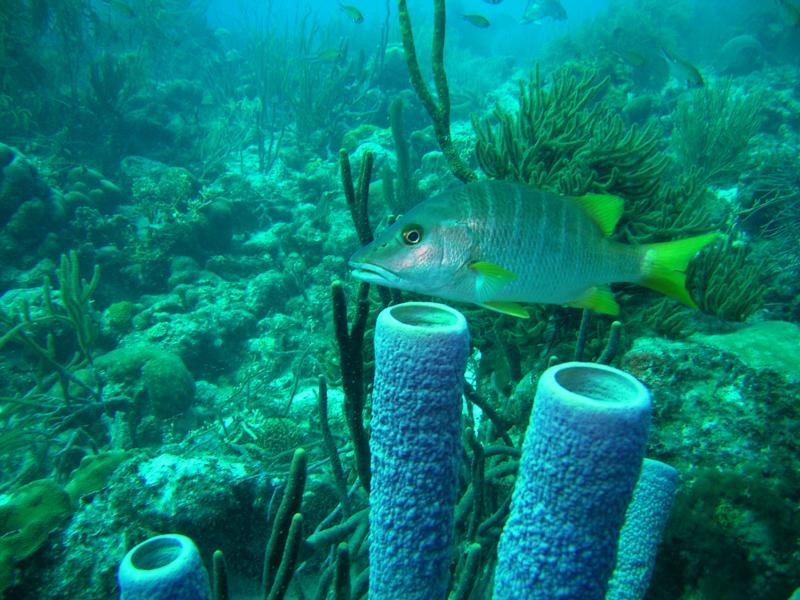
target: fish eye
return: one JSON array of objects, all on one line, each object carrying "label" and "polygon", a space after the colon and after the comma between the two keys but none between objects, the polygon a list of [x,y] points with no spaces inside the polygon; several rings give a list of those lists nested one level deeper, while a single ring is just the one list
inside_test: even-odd
[{"label": "fish eye", "polygon": [[414,245],[418,244],[422,241],[423,237],[422,227],[416,224],[408,224],[402,231],[402,237],[404,241],[407,245]]}]

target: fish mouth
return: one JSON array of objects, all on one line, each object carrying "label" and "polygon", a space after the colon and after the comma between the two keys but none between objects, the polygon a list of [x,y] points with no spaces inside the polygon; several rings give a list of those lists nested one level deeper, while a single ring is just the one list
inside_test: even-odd
[{"label": "fish mouth", "polygon": [[396,287],[400,285],[402,281],[400,277],[391,271],[382,267],[362,262],[350,261],[349,265],[352,270],[351,272],[354,278],[369,283],[391,287]]}]

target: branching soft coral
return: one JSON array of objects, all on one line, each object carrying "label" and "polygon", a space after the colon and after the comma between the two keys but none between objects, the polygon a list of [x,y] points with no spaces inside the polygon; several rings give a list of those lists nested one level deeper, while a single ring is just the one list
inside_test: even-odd
[{"label": "branching soft coral", "polygon": [[478,139],[476,151],[480,167],[490,177],[524,182],[538,188],[567,195],[582,195],[588,193],[607,193],[621,196],[627,202],[619,236],[627,242],[644,243],[699,233],[714,228],[705,205],[705,189],[696,179],[697,171],[689,169],[683,177],[669,182],[665,176],[671,163],[661,147],[662,132],[654,120],[644,127],[626,126],[619,114],[602,101],[608,79],[600,79],[595,71],[566,67],[554,73],[550,86],[544,84],[538,71],[526,82],[520,82],[519,110],[512,112],[497,105],[492,119],[472,120]]},{"label": "branching soft coral", "polygon": [[694,91],[678,102],[675,117],[675,126],[672,136],[672,145],[681,164],[699,168],[701,180],[711,183],[734,183],[746,158],[745,150],[758,129],[760,122],[759,114],[764,96],[758,92],[746,94],[733,87],[731,80],[727,79]]}]

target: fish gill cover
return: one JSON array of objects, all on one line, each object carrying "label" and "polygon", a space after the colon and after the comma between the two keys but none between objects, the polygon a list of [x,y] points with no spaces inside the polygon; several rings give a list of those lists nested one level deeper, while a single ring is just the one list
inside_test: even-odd
[{"label": "fish gill cover", "polygon": [[[654,397],[646,455],[677,468],[681,480],[646,595],[649,599],[787,599],[800,584],[798,560],[798,325],[800,321],[800,99],[797,0],[758,3],[685,0],[433,0],[309,2],[188,0],[8,0],[0,4],[0,593],[7,599],[118,598],[116,570],[128,550],[157,534],[182,533],[196,542],[222,598],[225,565],[229,597],[364,597],[368,592],[374,323],[381,308],[410,300],[445,301],[464,314],[471,330],[451,553],[446,590],[459,598],[489,598],[537,380],[547,367],[575,360],[615,365],[642,380]],[[472,286],[458,295],[442,276],[414,288],[369,284],[351,274],[349,258],[375,240],[420,247],[430,229],[463,235],[463,267]],[[539,214],[533,201],[512,206],[501,193],[493,206],[518,210],[502,222],[506,245],[488,254],[496,231],[466,227],[471,189],[520,190],[519,199],[549,199]],[[636,277],[575,276],[586,265],[596,265],[609,247],[636,257]],[[691,244],[668,269],[645,250],[685,240]],[[545,270],[570,279],[569,295],[546,294]],[[398,426],[399,452],[413,449],[414,415]],[[389,285],[419,268],[414,261],[380,271]],[[454,199],[445,215],[425,211],[436,197]],[[672,279],[647,289],[646,267]],[[506,294],[524,279],[527,295]]]}]

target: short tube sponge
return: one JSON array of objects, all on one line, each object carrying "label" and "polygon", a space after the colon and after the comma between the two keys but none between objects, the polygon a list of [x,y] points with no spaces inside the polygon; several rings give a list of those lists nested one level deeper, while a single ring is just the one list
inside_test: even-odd
[{"label": "short tube sponge", "polygon": [[617,561],[606,596],[606,600],[640,600],[644,598],[648,587],[662,535],[671,511],[678,483],[678,473],[673,467],[655,460],[645,459],[632,499],[628,507],[624,524],[619,539]]},{"label": "short tube sponge", "polygon": [[196,546],[190,538],[176,533],[152,537],[137,545],[126,554],[119,568],[118,577],[121,593],[120,600],[211,600],[209,579]]},{"label": "short tube sponge", "polygon": [[437,303],[414,302],[388,307],[378,315],[375,332],[375,372],[372,401],[370,524],[370,598],[384,600],[440,599],[446,597],[452,551],[458,468],[461,456],[461,411],[464,374],[469,350],[469,333],[464,315],[451,308]]},{"label": "short tube sponge", "polygon": [[540,376],[534,404],[524,443],[518,476],[512,497],[511,512],[500,539],[494,593],[494,600],[531,599],[554,600],[561,599],[602,600],[615,564],[618,538],[644,456],[651,406],[649,393],[643,385],[630,375],[605,365],[573,362],[551,367]]}]

